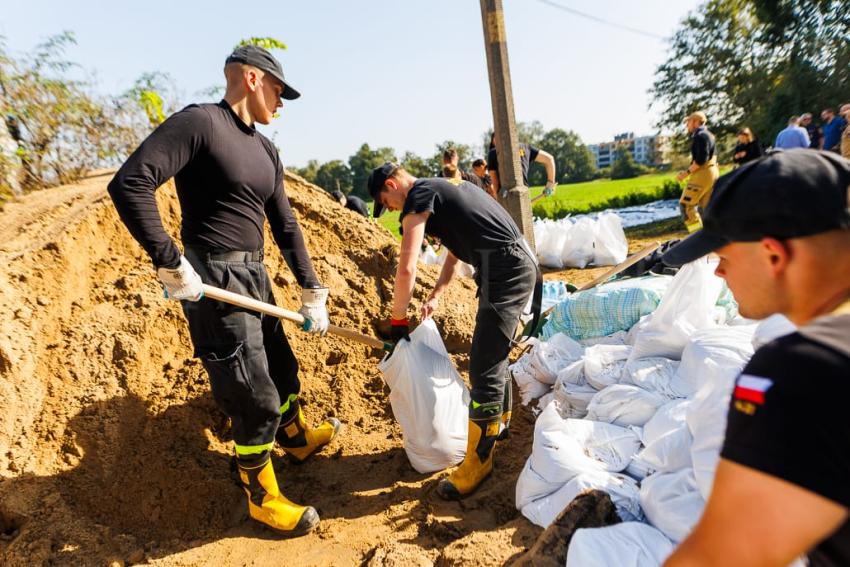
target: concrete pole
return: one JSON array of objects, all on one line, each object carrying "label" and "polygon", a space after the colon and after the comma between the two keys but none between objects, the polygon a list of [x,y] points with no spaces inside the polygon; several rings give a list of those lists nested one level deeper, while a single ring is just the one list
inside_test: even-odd
[{"label": "concrete pole", "polygon": [[509,213],[533,249],[535,245],[534,240],[531,209],[528,189],[523,183],[519,149],[519,141],[516,127],[507,50],[505,26],[501,0],[480,0],[483,27],[492,105],[494,128],[497,136],[498,172],[500,187],[507,190],[507,196],[499,199],[501,203]]}]

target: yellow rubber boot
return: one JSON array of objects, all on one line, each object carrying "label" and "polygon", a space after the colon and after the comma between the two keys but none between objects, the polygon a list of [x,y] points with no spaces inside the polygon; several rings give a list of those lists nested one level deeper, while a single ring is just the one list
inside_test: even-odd
[{"label": "yellow rubber boot", "polygon": [[[478,414],[470,417],[469,422],[467,449],[464,460],[454,472],[447,478],[440,481],[437,487],[437,493],[443,498],[449,500],[456,500],[464,497],[475,491],[484,479],[490,475],[493,469],[493,460],[496,442],[499,436],[502,422],[501,404],[488,404],[496,406],[492,412],[479,412],[473,409],[470,414]],[[490,413],[482,417],[481,413]]]},{"label": "yellow rubber boot", "polygon": [[327,418],[322,424],[315,428],[308,428],[303,412],[297,399],[290,397],[288,410],[282,413],[292,415],[286,422],[282,420],[276,435],[276,439],[278,443],[292,461],[299,464],[303,462],[311,455],[333,440],[341,430],[342,424],[335,418]]},{"label": "yellow rubber boot", "polygon": [[500,432],[497,439],[499,441],[503,441],[507,439],[510,433],[509,428],[512,415],[512,379],[509,375],[506,381],[503,404],[501,420]]},{"label": "yellow rubber boot", "polygon": [[250,459],[239,458],[237,462],[241,482],[248,498],[248,505],[250,517],[288,536],[298,536],[303,535],[314,529],[319,524],[319,515],[313,507],[297,505],[286,498],[280,492],[271,461],[271,454],[267,451],[257,457]]}]

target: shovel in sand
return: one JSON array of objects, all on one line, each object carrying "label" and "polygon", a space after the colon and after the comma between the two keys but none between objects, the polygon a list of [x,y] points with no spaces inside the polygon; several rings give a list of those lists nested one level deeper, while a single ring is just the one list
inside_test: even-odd
[{"label": "shovel in sand", "polygon": [[[209,285],[204,284],[203,289],[205,297],[289,321],[302,325],[306,322],[304,316],[297,312],[292,311],[245,296]],[[336,326],[330,325],[328,329],[329,333],[364,344],[371,347],[389,352],[392,350],[393,345],[380,339],[351,330]]]}]

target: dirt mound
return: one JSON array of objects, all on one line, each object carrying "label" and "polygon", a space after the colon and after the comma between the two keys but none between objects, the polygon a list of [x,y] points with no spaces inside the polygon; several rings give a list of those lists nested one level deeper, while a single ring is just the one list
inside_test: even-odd
[{"label": "dirt mound", "polygon": [[[5,207],[0,235],[0,291],[0,563],[5,565],[139,563],[170,565],[277,563],[298,557],[298,565],[499,564],[525,551],[539,531],[520,518],[513,504],[513,486],[529,449],[533,418],[524,410],[517,412],[511,440],[498,448],[496,475],[472,498],[460,503],[444,503],[432,492],[437,475],[419,475],[408,464],[372,350],[337,338],[315,339],[289,326],[288,333],[298,356],[308,416],[336,415],[346,426],[343,438],[300,468],[276,459],[277,474],[288,497],[317,507],[323,521],[317,532],[297,540],[281,540],[246,519],[243,493],[228,479],[229,425],[212,400],[202,366],[192,358],[186,325],[178,305],[164,300],[149,261],[120,222],[104,190],[110,174],[102,174],[80,184],[34,194]],[[378,225],[336,205],[322,191],[289,174],[286,186],[320,279],[331,288],[330,311],[333,323],[375,335],[388,315],[397,242]],[[474,317],[474,286],[470,279],[453,284],[436,319],[460,368],[464,370]],[[281,306],[297,309],[300,290],[267,234],[267,263]],[[159,190],[158,199],[167,230],[175,234],[180,211],[171,186]],[[421,301],[437,275],[436,267],[423,267],[415,302]]]}]

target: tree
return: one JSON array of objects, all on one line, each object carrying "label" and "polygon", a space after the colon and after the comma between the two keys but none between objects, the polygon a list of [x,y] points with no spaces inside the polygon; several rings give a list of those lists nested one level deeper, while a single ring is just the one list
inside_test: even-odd
[{"label": "tree", "polygon": [[315,176],[315,184],[330,192],[337,190],[347,194],[351,191],[352,186],[351,171],[347,164],[340,160],[332,160],[321,165],[318,169]]},{"label": "tree", "polygon": [[412,175],[416,177],[429,177],[435,174],[432,172],[428,163],[425,159],[410,151],[406,151],[402,157],[400,164]]},{"label": "tree", "polygon": [[697,109],[706,111],[714,134],[729,134],[744,126],[749,126],[763,139],[770,140],[784,127],[789,115],[812,112],[843,102],[850,79],[850,18],[846,18],[846,3],[841,0],[709,0],[685,18],[671,40],[667,60],[657,68],[655,81],[651,91],[654,97],[653,105],[663,108],[659,126],[678,127],[685,116]]},{"label": "tree", "polygon": [[[539,147],[552,154],[555,160],[557,179],[558,183],[571,183],[585,181],[592,179],[596,169],[595,163],[592,155],[579,136],[574,132],[556,128],[545,133],[539,141]],[[528,181],[533,185],[541,185],[545,183],[545,172],[540,168],[536,168],[535,173],[543,176],[541,180]]]},{"label": "tree", "polygon": [[298,175],[302,177],[307,181],[315,184],[317,180],[317,176],[320,164],[317,160],[313,159],[308,161],[305,167],[299,168],[295,167],[291,169]]},{"label": "tree", "polygon": [[635,162],[631,153],[627,148],[618,149],[618,156],[611,168],[611,179],[620,179],[633,178],[646,172],[645,168]]},{"label": "tree", "polygon": [[391,148],[385,147],[372,150],[368,144],[364,143],[357,151],[354,155],[350,156],[348,163],[351,171],[352,179],[352,194],[365,198],[370,198],[366,184],[366,182],[373,169],[381,165],[386,162],[397,162],[394,150]]}]

